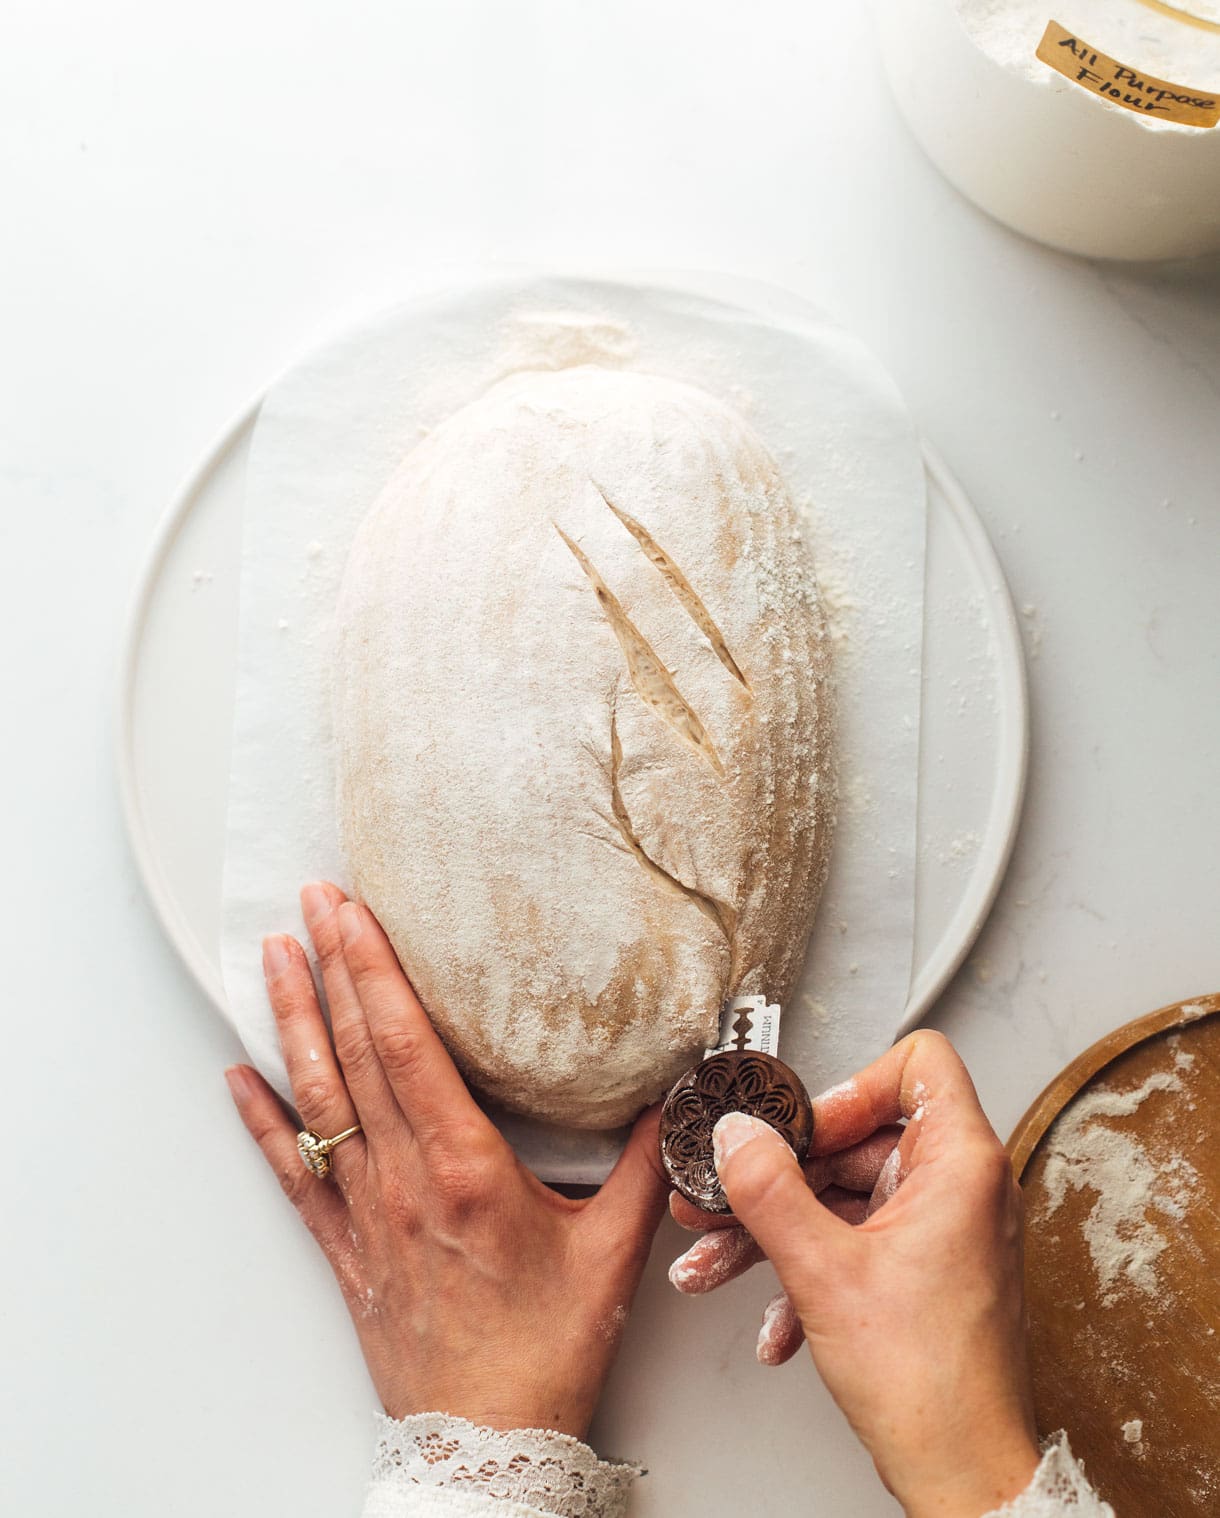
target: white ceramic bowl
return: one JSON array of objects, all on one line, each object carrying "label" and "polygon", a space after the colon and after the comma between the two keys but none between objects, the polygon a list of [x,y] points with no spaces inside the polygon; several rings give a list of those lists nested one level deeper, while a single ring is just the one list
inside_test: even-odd
[{"label": "white ceramic bowl", "polygon": [[948,180],[977,205],[1017,231],[1055,247],[1086,256],[1133,260],[1184,258],[1220,249],[1220,128],[1153,126],[1135,113],[1107,103],[1047,68],[1033,79],[1007,67],[981,49],[967,31],[954,0],[877,0],[881,52],[895,99],[917,140]]}]

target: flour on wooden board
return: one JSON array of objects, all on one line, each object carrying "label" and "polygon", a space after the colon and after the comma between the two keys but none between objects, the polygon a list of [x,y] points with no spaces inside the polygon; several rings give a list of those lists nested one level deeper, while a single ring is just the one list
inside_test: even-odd
[{"label": "flour on wooden board", "polygon": [[1169,1243],[1151,1213],[1175,1223],[1184,1217],[1199,1174],[1181,1154],[1158,1162],[1135,1137],[1098,1120],[1130,1116],[1153,1094],[1183,1091],[1181,1076],[1193,1062],[1193,1056],[1176,1051],[1175,1072],[1157,1071],[1139,1086],[1122,1092],[1101,1085],[1077,1101],[1059,1118],[1049,1136],[1044,1181],[1047,1196],[1043,1216],[1049,1218],[1059,1210],[1070,1191],[1090,1190],[1097,1197],[1082,1229],[1103,1294],[1102,1303],[1110,1306],[1127,1285],[1154,1299],[1162,1293],[1156,1262]]}]

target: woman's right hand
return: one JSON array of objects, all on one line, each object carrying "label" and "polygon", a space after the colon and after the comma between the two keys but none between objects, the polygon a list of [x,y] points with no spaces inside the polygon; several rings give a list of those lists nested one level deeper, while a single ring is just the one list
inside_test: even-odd
[{"label": "woman's right hand", "polygon": [[764,1123],[737,1113],[722,1118],[715,1131],[717,1171],[737,1217],[772,1262],[797,1313],[818,1372],[873,1457],[878,1473],[911,1518],[980,1518],[1024,1491],[1039,1463],[1024,1338],[1021,1198],[1007,1158],[979,1103],[967,1071],[947,1040],[934,1032],[917,1032],[817,1105],[819,1155],[846,1150],[905,1118],[892,1169],[897,1188],[884,1204],[854,1227],[819,1202],[786,1142]]}]

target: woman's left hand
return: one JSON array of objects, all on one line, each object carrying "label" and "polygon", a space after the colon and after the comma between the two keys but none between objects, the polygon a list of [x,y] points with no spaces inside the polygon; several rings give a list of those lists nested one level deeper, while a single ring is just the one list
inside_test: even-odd
[{"label": "woman's left hand", "polygon": [[328,1033],[304,950],[292,937],[273,937],[264,943],[264,969],[296,1106],[304,1126],[330,1137],[358,1123],[362,1130],[335,1148],[330,1179],[318,1179],[304,1166],[295,1142],[298,1127],[266,1082],[251,1068],[237,1065],[226,1074],[240,1115],[335,1271],[381,1401],[391,1417],[438,1410],[495,1428],[547,1428],[583,1438],[616,1349],[667,1195],[657,1156],[656,1109],[641,1116],[613,1173],[595,1197],[568,1200],[540,1182],[519,1161],[467,1090],[371,913],[326,883],[302,891],[305,918],[320,960],[333,1031]]}]

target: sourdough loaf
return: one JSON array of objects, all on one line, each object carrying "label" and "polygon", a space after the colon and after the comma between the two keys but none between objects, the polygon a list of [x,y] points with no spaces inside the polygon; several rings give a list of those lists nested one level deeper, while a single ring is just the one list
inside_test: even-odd
[{"label": "sourdough loaf", "polygon": [[714,1040],[722,1000],[741,991],[786,1000],[799,973],[826,869],[834,806],[828,642],[793,504],[773,460],[745,419],[700,388],[643,374],[587,367],[512,375],[436,428],[407,457],[356,534],[340,595],[334,677],[340,827],[354,889],[381,920],[424,1005],[469,1081],[510,1110],[589,1129],[617,1126],[655,1098]]}]

